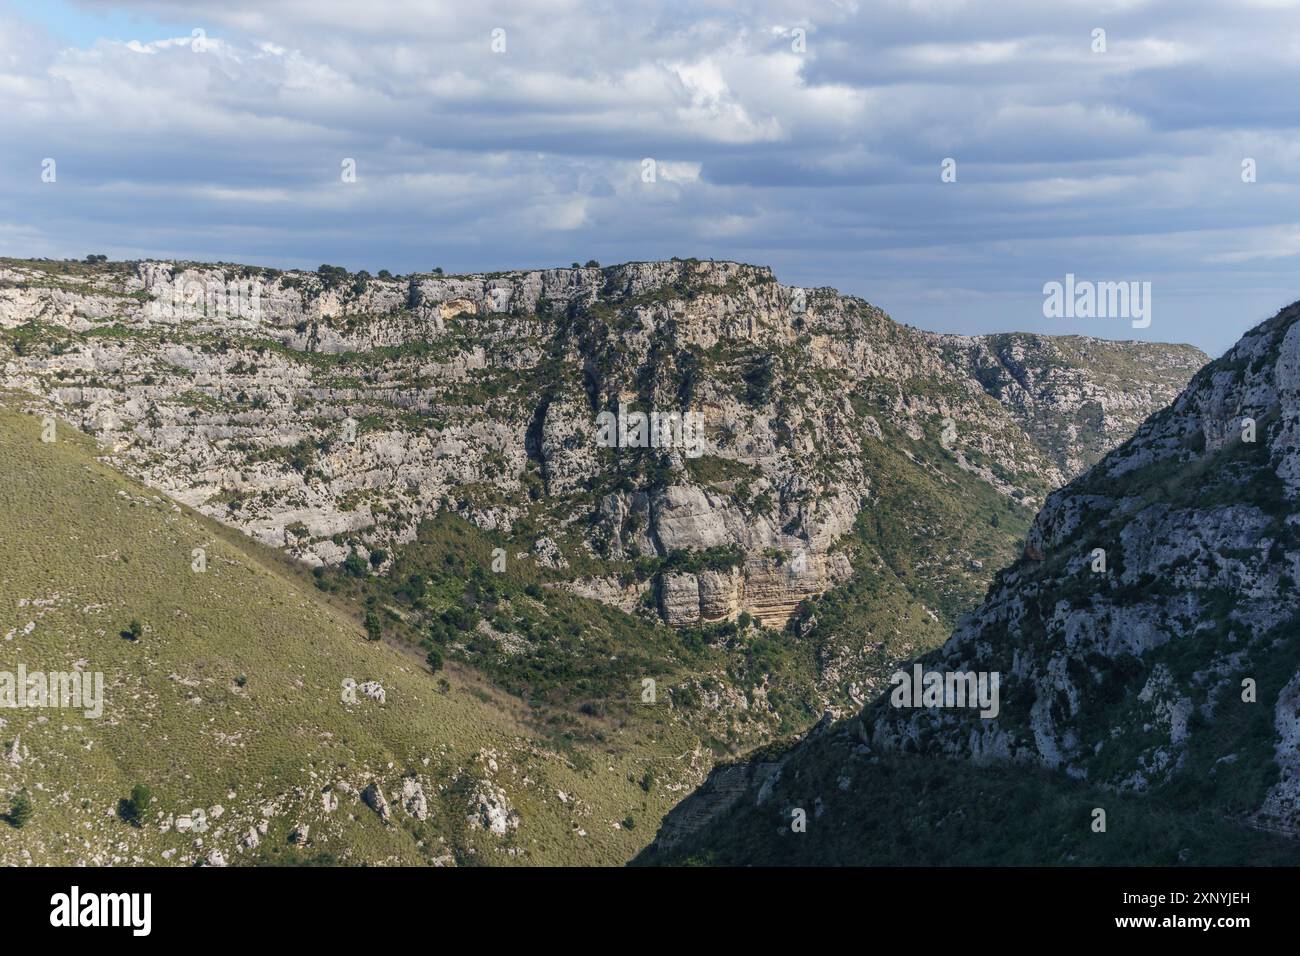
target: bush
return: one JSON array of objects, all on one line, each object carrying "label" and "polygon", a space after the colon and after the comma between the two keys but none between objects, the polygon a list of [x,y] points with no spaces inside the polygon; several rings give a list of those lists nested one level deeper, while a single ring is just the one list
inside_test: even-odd
[{"label": "bush", "polygon": [[122,632],[122,636],[127,639],[133,641],[137,641],[143,636],[143,624],[137,619],[132,619],[127,629]]},{"label": "bush", "polygon": [[316,272],[325,289],[333,289],[341,286],[348,278],[348,272],[345,268],[326,264],[322,264]]},{"label": "bush", "polygon": [[377,641],[382,637],[382,623],[380,617],[373,609],[366,613],[364,620],[364,626],[368,640]]},{"label": "bush", "polygon": [[478,615],[459,605],[452,605],[441,613],[441,620],[447,625],[461,631],[469,631],[474,629],[478,622]]},{"label": "bush", "polygon": [[388,552],[384,549],[376,549],[370,552],[369,559],[370,563],[373,568],[377,569],[382,566],[389,557]]},{"label": "bush", "polygon": [[137,783],[132,789],[129,797],[121,801],[119,805],[119,816],[126,822],[138,828],[143,824],[145,812],[152,802],[152,794],[150,788],[146,785]]},{"label": "bush", "polygon": [[431,671],[435,673],[442,670],[444,663],[443,654],[438,648],[429,649],[426,659]]},{"label": "bush", "polygon": [[367,572],[367,567],[366,562],[354,549],[343,562],[343,569],[349,574],[355,577],[364,577]]},{"label": "bush", "polygon": [[33,814],[33,805],[25,793],[20,792],[13,797],[11,808],[7,817],[9,823],[16,828],[22,828],[31,818]]}]

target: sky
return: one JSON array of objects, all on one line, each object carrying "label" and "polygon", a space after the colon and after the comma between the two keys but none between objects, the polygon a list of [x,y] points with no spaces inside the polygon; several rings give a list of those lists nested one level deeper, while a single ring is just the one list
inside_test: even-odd
[{"label": "sky", "polygon": [[[724,0],[458,0],[265,0],[96,2],[0,0],[0,254],[27,257],[179,258],[313,269],[324,263],[366,270],[467,272],[683,257],[731,259],[770,265],[782,283],[858,294],[911,326],[970,334],[1014,330],[1193,343],[1215,356],[1300,293],[1300,0],[1050,0],[811,0],[744,3]],[[1047,316],[1044,286],[1075,281],[1150,283],[1149,324],[1136,328],[1128,316]]]}]

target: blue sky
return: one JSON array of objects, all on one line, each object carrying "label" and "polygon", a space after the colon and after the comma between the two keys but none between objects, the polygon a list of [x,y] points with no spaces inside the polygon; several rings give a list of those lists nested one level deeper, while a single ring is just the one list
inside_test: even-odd
[{"label": "blue sky", "polygon": [[[314,0],[128,3],[0,0],[0,253],[23,256],[173,257],[313,268],[324,262],[360,269],[471,271],[690,256],[768,263],[786,284],[835,287],[865,297],[907,324],[967,334],[1011,329],[1190,342],[1218,355],[1248,328],[1300,296],[1300,2],[925,0],[622,3],[563,0],[464,3]],[[1152,324],[1138,330],[1121,318],[1044,318],[1042,286],[1070,273],[1082,280],[1151,282]],[[943,159],[956,160],[956,182],[940,181]],[[56,160],[56,181],[41,181],[45,158]],[[1243,160],[1254,160],[1257,181],[1242,182]],[[356,160],[355,183],[341,177],[344,159]],[[645,159],[655,160],[654,182],[642,179]]]}]

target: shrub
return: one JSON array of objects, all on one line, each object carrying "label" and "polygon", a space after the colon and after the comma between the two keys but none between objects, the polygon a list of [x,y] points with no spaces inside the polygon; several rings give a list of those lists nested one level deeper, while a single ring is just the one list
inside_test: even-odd
[{"label": "shrub", "polygon": [[33,806],[26,793],[20,792],[14,796],[8,816],[9,823],[16,828],[22,828],[31,818],[33,814]]},{"label": "shrub", "polygon": [[440,650],[436,648],[431,648],[427,655],[426,660],[432,672],[437,672],[442,670],[444,662],[443,656]]},{"label": "shrub", "polygon": [[137,783],[132,789],[129,797],[121,801],[119,805],[119,816],[126,822],[138,828],[143,824],[145,813],[152,801],[152,794],[150,788],[143,784]]},{"label": "shrub", "polygon": [[343,569],[349,574],[355,577],[364,577],[367,572],[366,562],[354,549],[343,562]]},{"label": "shrub", "polygon": [[382,637],[382,623],[380,617],[373,609],[366,613],[364,620],[364,626],[368,640],[377,641]]},{"label": "shrub", "polygon": [[382,566],[389,557],[388,552],[384,549],[376,549],[370,552],[369,559],[371,566],[377,569]]}]

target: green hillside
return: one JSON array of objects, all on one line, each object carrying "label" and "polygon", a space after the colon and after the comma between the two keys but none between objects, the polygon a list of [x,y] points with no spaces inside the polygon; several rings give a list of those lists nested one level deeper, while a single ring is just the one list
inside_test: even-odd
[{"label": "green hillside", "polygon": [[[18,412],[13,395],[0,404],[0,533],[6,556],[0,579],[0,670],[103,672],[105,685],[103,716],[94,720],[68,709],[5,710],[0,716],[0,792],[5,802],[25,791],[34,812],[22,828],[0,825],[0,864],[149,864],[198,862],[217,849],[229,864],[258,862],[617,864],[629,858],[653,835],[655,824],[695,772],[686,759],[695,738],[652,717],[603,728],[610,745],[562,752],[543,743],[516,717],[517,703],[454,664],[435,676],[420,656],[366,637],[349,614],[328,604],[294,572],[237,535],[123,477],[95,459],[93,443],[60,422],[54,444],[40,442],[41,421]],[[486,779],[502,789],[520,824],[498,837],[468,823]],[[407,776],[420,783],[429,803],[422,822],[391,801]],[[119,805],[139,783],[153,792],[140,827],[124,822]],[[390,795],[390,824],[352,795],[374,780]],[[343,703],[344,681],[382,684],[384,704],[358,693],[356,703]],[[207,831],[181,833],[173,822],[198,807],[205,812]],[[206,572],[191,570],[195,548],[206,549]],[[255,847],[240,847],[247,833],[266,822]],[[307,841],[291,845],[290,833],[305,824]],[[141,624],[139,639],[127,639],[133,620]],[[338,798],[338,809],[326,812],[326,797]]]}]

